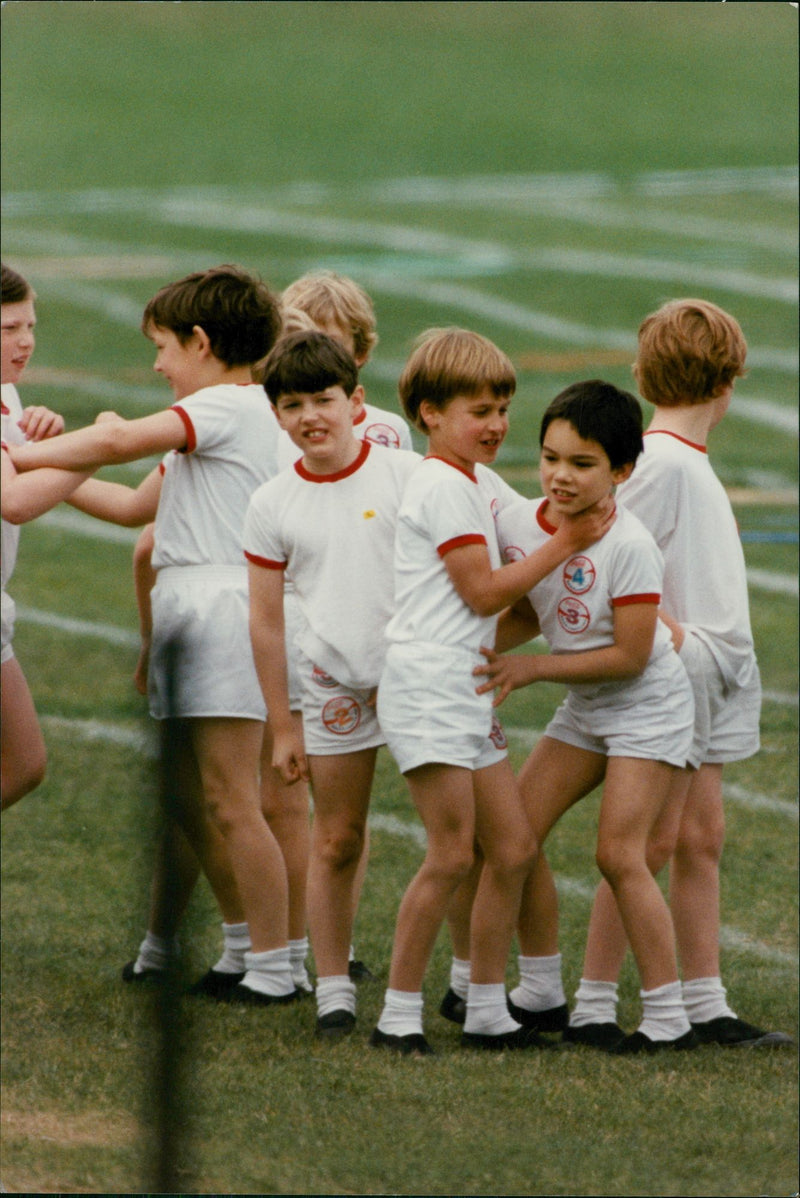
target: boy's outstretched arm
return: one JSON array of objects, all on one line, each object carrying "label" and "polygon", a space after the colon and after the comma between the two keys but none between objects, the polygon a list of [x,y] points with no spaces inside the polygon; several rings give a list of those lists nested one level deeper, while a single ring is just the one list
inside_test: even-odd
[{"label": "boy's outstretched arm", "polygon": [[257,673],[266,705],[273,738],[273,765],[280,773],[285,783],[290,784],[308,778],[308,768],[302,736],[298,738],[296,724],[292,719],[289,705],[288,674],[285,643],[285,628],[283,602],[284,571],[268,568],[248,562],[249,588],[250,636]]},{"label": "boy's outstretched arm", "polygon": [[12,448],[12,459],[19,472],[46,466],[92,472],[101,466],[124,463],[172,449],[184,449],[187,443],[187,430],[183,420],[175,409],[167,409],[149,416],[133,420],[114,419],[101,421],[90,426],[33,444],[29,443]]},{"label": "boy's outstretched arm", "polygon": [[92,478],[79,487],[70,497],[69,503],[77,509],[96,518],[128,527],[138,527],[155,520],[163,478],[161,467],[155,467],[136,488]]},{"label": "boy's outstretched arm", "polygon": [[0,455],[0,509],[4,520],[15,525],[28,522],[48,511],[58,503],[68,498],[88,478],[88,474],[56,469],[44,469],[32,474],[18,474],[4,443]]},{"label": "boy's outstretched arm", "polygon": [[576,652],[525,656],[519,655],[501,656],[491,650],[481,649],[488,662],[474,670],[475,676],[486,676],[488,680],[475,689],[480,694],[497,689],[493,706],[499,706],[511,691],[538,681],[560,682],[566,684],[590,684],[634,678],[644,671],[652,649],[658,612],[656,603],[633,603],[614,608],[614,643],[608,646]]}]

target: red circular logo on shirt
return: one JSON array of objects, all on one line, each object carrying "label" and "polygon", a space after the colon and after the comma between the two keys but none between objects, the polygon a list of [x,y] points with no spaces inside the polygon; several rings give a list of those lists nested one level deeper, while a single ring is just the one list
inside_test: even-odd
[{"label": "red circular logo on shirt", "polygon": [[565,597],[560,601],[557,611],[557,617],[560,625],[568,634],[578,634],[584,632],[589,626],[591,617],[586,605],[578,599],[571,597]]},{"label": "red circular logo on shirt", "polygon": [[363,439],[381,445],[392,448],[399,448],[400,444],[400,437],[398,432],[388,424],[377,423],[369,426],[364,432]]},{"label": "red circular logo on shirt", "polygon": [[322,687],[327,688],[335,687],[337,684],[336,680],[325,672],[319,667],[314,664],[312,671],[312,678],[313,682]]},{"label": "red circular logo on shirt", "polygon": [[361,707],[356,700],[346,696],[339,696],[328,701],[325,705],[322,712],[322,720],[327,730],[336,735],[346,735],[351,733],[359,726],[361,718]]},{"label": "red circular logo on shirt", "polygon": [[503,554],[504,558],[507,563],[523,560],[526,555],[522,549],[513,545],[509,545],[504,548]]},{"label": "red circular logo on shirt", "polygon": [[596,580],[596,571],[593,563],[589,557],[579,555],[570,559],[563,568],[563,583],[572,594],[582,594],[590,590]]}]

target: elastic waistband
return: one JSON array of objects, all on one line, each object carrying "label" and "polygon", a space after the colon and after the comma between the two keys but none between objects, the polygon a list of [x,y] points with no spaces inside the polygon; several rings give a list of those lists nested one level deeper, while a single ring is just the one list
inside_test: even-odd
[{"label": "elastic waistband", "polygon": [[187,565],[185,566],[169,566],[157,568],[157,580],[172,581],[188,580],[197,581],[204,579],[211,580],[221,580],[240,581],[247,578],[247,565]]}]

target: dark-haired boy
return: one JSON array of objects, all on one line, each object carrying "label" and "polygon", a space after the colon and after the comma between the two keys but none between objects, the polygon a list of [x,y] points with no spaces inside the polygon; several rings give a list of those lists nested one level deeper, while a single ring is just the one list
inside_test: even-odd
[{"label": "dark-haired boy", "polygon": [[[356,875],[362,847],[377,750],[384,741],[373,703],[385,656],[385,629],[394,607],[392,562],[396,516],[406,481],[418,462],[418,455],[358,440],[352,425],[362,399],[355,361],[339,342],[320,332],[298,332],[280,340],[266,362],[264,384],[279,421],[303,455],[293,466],[259,488],[252,497],[245,521],[244,546],[249,565],[251,639],[274,739],[274,763],[287,783],[309,777],[315,799],[308,883],[308,921],[317,974],[317,1035],[333,1038],[349,1033],[355,1025],[355,987],[348,974]],[[296,642],[302,687],[303,741],[290,715],[284,625],[284,573],[291,578],[303,623]]]},{"label": "dark-haired boy", "polygon": [[[298,998],[289,963],[286,879],[281,852],[260,810],[258,774],[266,713],[248,635],[247,571],[242,559],[241,535],[244,513],[252,491],[277,471],[277,428],[262,387],[251,381],[251,366],[269,351],[281,327],[276,299],[260,280],[238,267],[228,265],[192,274],[161,289],[145,307],[141,328],[157,348],[154,369],[168,380],[176,402],[166,410],[135,420],[112,418],[54,439],[52,445],[21,446],[16,453],[18,470],[50,465],[82,471],[172,451],[164,469],[156,468],[137,489],[90,479],[76,493],[81,508],[101,518],[135,526],[155,519],[153,638],[149,675],[150,713],[173,726],[171,742],[182,786],[177,818],[211,883],[227,923],[247,926],[249,949],[244,955],[244,973],[226,971],[237,984],[229,993],[233,1000],[267,1005]],[[170,939],[148,935],[134,967],[140,972],[163,968],[170,952]]]},{"label": "dark-haired boy", "polygon": [[[567,695],[522,769],[519,782],[539,847],[553,826],[571,806],[604,782],[595,858],[616,899],[640,974],[643,1015],[638,1031],[612,1046],[619,1054],[693,1048],[697,1043],[683,1006],[670,912],[646,862],[648,839],[666,801],[672,780],[685,763],[691,744],[694,715],[692,691],[665,624],[657,618],[663,580],[663,560],[651,536],[632,514],[620,508],[613,526],[599,541],[538,583],[516,609],[538,624],[551,650],[550,654],[502,657],[487,651],[489,663],[477,671],[491,678],[478,692],[498,688],[497,704],[513,689],[539,680],[566,683]],[[614,487],[630,476],[642,446],[641,410],[635,397],[599,380],[567,387],[549,406],[542,420],[540,471],[544,500],[524,502],[498,516],[498,537],[507,560],[539,549],[567,518],[610,495]],[[539,905],[535,866],[524,891],[518,930],[521,956],[530,957],[531,928],[539,954],[557,958],[557,910]],[[511,997],[510,1011],[521,1023],[525,1014]],[[503,647],[502,620],[497,645]],[[541,953],[549,934],[549,953]]]}]

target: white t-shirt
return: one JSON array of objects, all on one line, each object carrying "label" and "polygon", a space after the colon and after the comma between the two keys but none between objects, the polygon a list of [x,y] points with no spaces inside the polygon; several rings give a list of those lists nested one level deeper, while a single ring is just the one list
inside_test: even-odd
[{"label": "white t-shirt", "polygon": [[666,563],[662,603],[665,611],[706,643],[716,660],[727,685],[746,686],[757,668],[750,622],[744,555],[733,512],[723,486],[711,467],[706,449],[670,433],[655,430],[644,435],[644,449],[630,478],[617,489],[618,500],[641,520],[657,542]]},{"label": "white t-shirt", "polygon": [[[619,506],[615,521],[604,537],[551,572],[530,591],[528,597],[538,617],[543,635],[553,653],[567,653],[602,648],[614,643],[614,607],[635,603],[660,603],[663,576],[663,559],[653,539],[637,518]],[[499,541],[505,561],[518,560],[541,547],[556,530],[547,519],[547,499],[523,501],[501,513],[497,523]],[[659,619],[650,658],[651,662],[673,650],[669,629]],[[596,683],[569,687],[580,693],[596,690]]]},{"label": "white t-shirt", "polygon": [[[367,441],[390,448],[399,448],[413,452],[413,445],[410,430],[404,419],[395,413],[386,411],[369,404],[363,404],[362,409],[353,426],[354,434],[357,439]],[[280,429],[279,436],[278,463],[280,470],[292,465],[302,456],[302,452],[291,439],[284,429]]]},{"label": "white t-shirt", "polygon": [[250,496],[259,486],[277,473],[278,426],[265,392],[261,384],[223,384],[202,389],[172,406],[187,427],[187,450],[171,454],[164,477],[155,524],[154,568],[201,565],[242,565],[242,527]]},{"label": "white t-shirt", "polygon": [[[23,410],[16,388],[13,384],[2,384],[0,392],[2,419],[0,438],[4,445],[18,445],[25,443],[25,436],[18,424]],[[2,520],[2,539],[0,545],[0,571],[2,575],[2,591],[5,592],[7,584],[13,573],[17,558],[20,530],[19,526]]]},{"label": "white t-shirt", "polygon": [[297,639],[297,647],[327,674],[353,689],[369,689],[379,682],[386,650],[385,630],[394,608],[392,561],[396,520],[405,485],[420,460],[416,453],[390,449],[364,441],[357,458],[345,471],[330,475],[313,475],[299,462],[255,491],[245,519],[244,546],[246,559],[262,567],[287,570],[304,622]]},{"label": "white t-shirt", "polygon": [[521,498],[495,472],[479,464],[474,475],[435,456],[425,458],[414,472],[405,493],[398,519],[395,555],[395,580],[397,611],[388,628],[387,636],[392,643],[430,643],[478,654],[481,646],[493,646],[498,616],[484,617],[477,615],[453,587],[444,560],[448,551],[462,544],[478,543],[487,546],[492,570],[502,565],[494,525],[500,510]]}]

